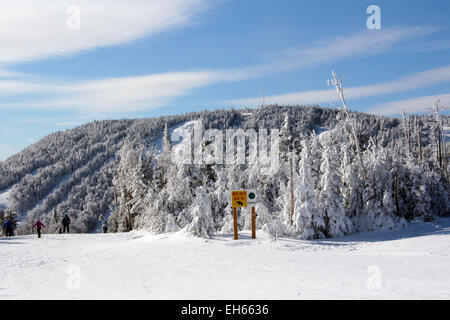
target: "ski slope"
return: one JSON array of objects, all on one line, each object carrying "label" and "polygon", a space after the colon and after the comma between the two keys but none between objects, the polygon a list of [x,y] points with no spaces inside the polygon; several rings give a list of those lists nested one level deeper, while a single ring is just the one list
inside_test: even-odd
[{"label": "ski slope", "polygon": [[218,235],[210,239],[193,238],[183,233],[159,235],[149,235],[144,232],[137,232],[114,234],[45,234],[38,240],[35,235],[19,236],[10,239],[0,238],[0,251],[2,255],[0,262],[0,299],[351,299],[450,299],[450,219],[443,219],[438,223],[413,223],[405,230],[366,233],[344,238],[312,241],[289,239],[271,240],[259,230],[255,241],[249,238],[249,231],[240,231],[240,240],[234,241],[231,235]]},{"label": "ski slope", "polygon": [[0,192],[0,209],[4,209],[8,208],[9,204],[9,198],[10,190],[13,188],[11,187],[5,190],[1,191]]}]

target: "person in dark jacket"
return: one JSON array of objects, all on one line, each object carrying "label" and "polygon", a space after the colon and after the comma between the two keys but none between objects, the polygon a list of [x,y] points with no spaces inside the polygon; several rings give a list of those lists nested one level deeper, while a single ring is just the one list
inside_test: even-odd
[{"label": "person in dark jacket", "polygon": [[7,220],[3,225],[4,230],[5,232],[5,236],[8,237],[12,237],[13,235],[13,225],[11,221]]},{"label": "person in dark jacket", "polygon": [[41,228],[44,227],[45,229],[45,225],[38,219],[36,223],[33,226],[33,228],[36,227],[38,235],[38,238],[41,238]]},{"label": "person in dark jacket", "polygon": [[65,214],[63,219],[62,220],[63,228],[63,232],[64,234],[67,228],[67,233],[71,233],[69,231],[70,219],[67,214]]},{"label": "person in dark jacket", "polygon": [[103,226],[103,233],[107,233],[108,227],[108,225],[106,221],[104,221]]}]

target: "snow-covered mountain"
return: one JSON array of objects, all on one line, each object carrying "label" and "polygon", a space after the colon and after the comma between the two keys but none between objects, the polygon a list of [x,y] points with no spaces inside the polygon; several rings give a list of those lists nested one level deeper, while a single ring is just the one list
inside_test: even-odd
[{"label": "snow-covered mountain", "polygon": [[[157,233],[188,228],[194,234],[203,236],[229,228],[228,191],[232,188],[257,187],[260,196],[258,226],[274,233],[298,234],[301,229],[308,229],[307,237],[327,237],[394,225],[418,216],[429,220],[434,215],[448,215],[448,179],[436,161],[432,127],[427,117],[410,117],[408,123],[421,125],[421,151],[419,156],[417,125],[412,125],[413,134],[410,138],[411,152],[405,149],[405,120],[355,113],[367,172],[363,174],[356,165],[355,151],[340,112],[334,109],[295,106],[289,107],[270,106],[256,109],[206,111],[166,117],[128,120],[98,121],[47,136],[19,153],[0,163],[0,205],[18,213],[21,233],[29,233],[32,221],[39,217],[55,232],[64,213],[70,214],[74,232],[93,232],[101,219],[109,219],[112,230],[128,230],[145,227]],[[279,140],[281,165],[279,171],[263,175],[259,166],[193,165],[172,164],[165,149],[163,133],[167,123],[167,135],[189,129],[199,119],[203,129],[217,129],[224,132],[228,129],[280,130]],[[290,154],[294,154],[294,181],[297,200],[293,227],[284,225],[283,219],[289,210],[287,203],[289,179],[288,166]],[[317,202],[314,210],[306,212],[302,209],[308,201]],[[338,199],[334,207],[325,207],[320,203],[332,198]],[[247,224],[244,209],[239,221],[241,228]],[[209,215],[208,226],[203,225],[206,211]],[[119,208],[115,208],[114,189],[118,198]],[[207,205],[197,199],[206,199]],[[333,215],[330,210],[342,213]],[[307,186],[312,190],[306,191],[303,186]]]}]

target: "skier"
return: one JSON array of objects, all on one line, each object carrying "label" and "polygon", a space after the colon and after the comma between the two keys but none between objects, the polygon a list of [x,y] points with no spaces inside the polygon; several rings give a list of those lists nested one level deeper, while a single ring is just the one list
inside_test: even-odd
[{"label": "skier", "polygon": [[7,220],[3,225],[3,227],[5,231],[5,236],[8,237],[12,237],[13,235],[13,223],[12,225],[11,221]]},{"label": "skier", "polygon": [[65,214],[63,219],[62,220],[63,228],[63,232],[64,234],[67,228],[67,233],[71,233],[69,231],[70,219],[67,214]]},{"label": "skier", "polygon": [[103,233],[107,233],[108,227],[107,223],[108,222],[104,221],[103,226]]},{"label": "skier", "polygon": [[33,226],[33,228],[36,227],[38,235],[38,238],[41,238],[41,228],[44,227],[45,229],[45,225],[38,219],[36,223]]}]

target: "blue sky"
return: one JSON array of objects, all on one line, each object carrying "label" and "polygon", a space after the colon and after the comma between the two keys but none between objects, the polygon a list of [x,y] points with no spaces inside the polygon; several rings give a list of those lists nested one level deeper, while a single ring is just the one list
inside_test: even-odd
[{"label": "blue sky", "polygon": [[[450,1],[376,1],[222,0],[86,1],[19,0],[2,2],[0,17],[0,98],[0,161],[50,133],[73,127],[92,120],[159,116],[207,109],[237,107],[256,107],[262,103],[261,94],[264,87],[267,103],[292,104],[318,104],[322,106],[339,107],[338,94],[325,83],[331,76],[331,69],[345,77],[344,85],[350,109],[393,116],[404,108],[410,113],[422,113],[438,96],[444,106],[450,105],[450,38]],[[370,4],[379,6],[381,14],[381,30],[368,30],[366,22],[370,15],[365,11]]]}]

